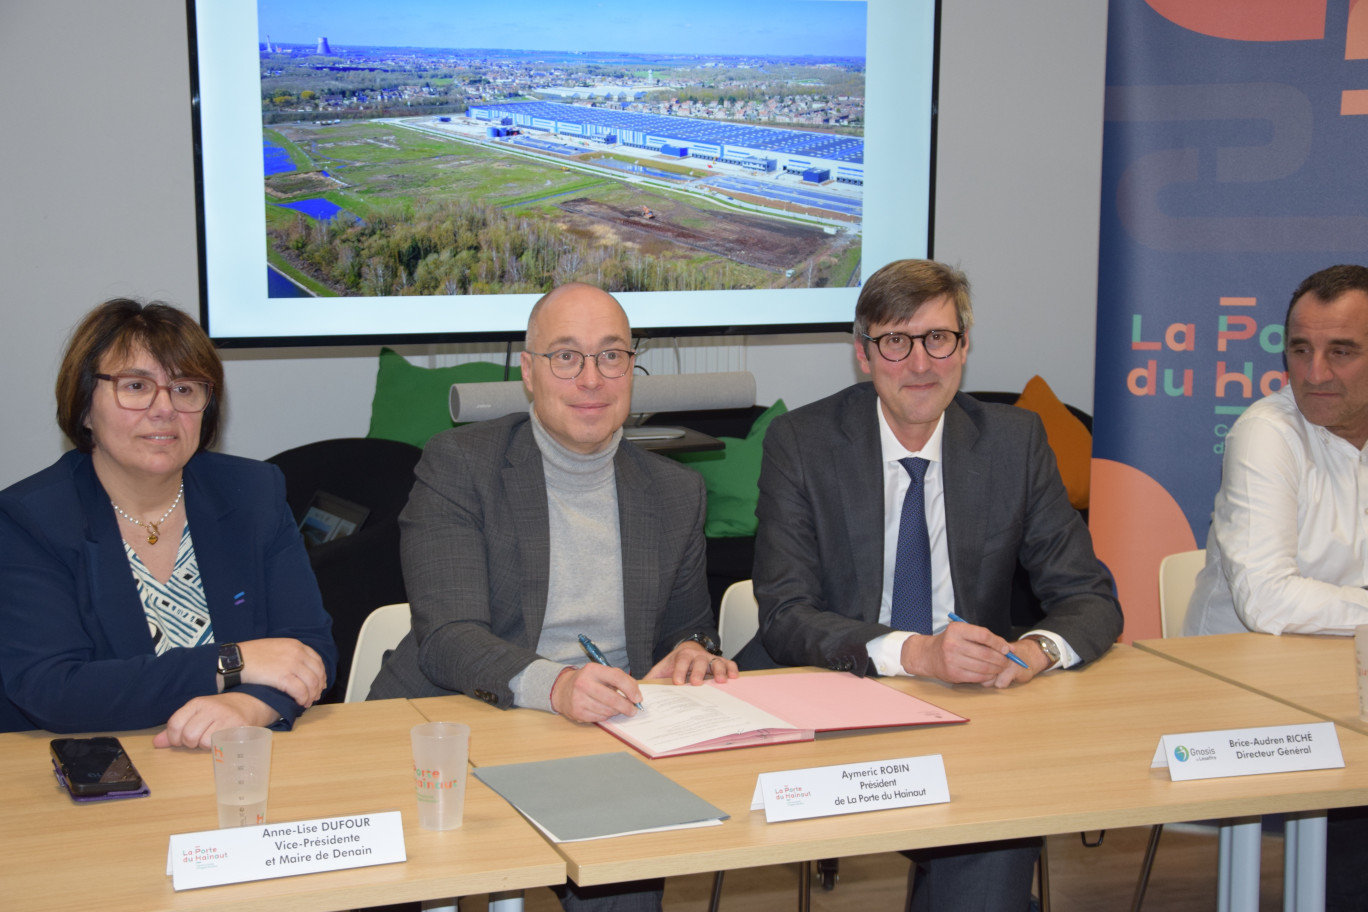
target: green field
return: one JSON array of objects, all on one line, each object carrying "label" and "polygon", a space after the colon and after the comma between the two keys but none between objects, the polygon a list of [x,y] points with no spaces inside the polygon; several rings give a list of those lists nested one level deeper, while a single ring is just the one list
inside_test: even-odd
[{"label": "green field", "polygon": [[[534,158],[476,140],[436,136],[387,122],[348,122],[332,125],[277,125],[266,134],[289,152],[300,171],[267,177],[265,199],[271,263],[319,294],[455,294],[545,290],[571,278],[593,282],[614,290],[778,287],[792,283],[772,252],[799,243],[790,259],[793,269],[812,256],[849,264],[845,277],[859,260],[846,241],[793,240],[791,225],[811,219],[772,219],[777,246],[758,264],[740,250],[747,240],[735,221],[762,217],[704,196],[590,172],[550,159]],[[276,203],[322,197],[359,219],[341,218],[322,225]],[[640,155],[616,153],[611,157],[689,176],[707,173]],[[843,271],[821,269],[824,282]],[[658,216],[648,221],[640,211],[644,205]]]}]

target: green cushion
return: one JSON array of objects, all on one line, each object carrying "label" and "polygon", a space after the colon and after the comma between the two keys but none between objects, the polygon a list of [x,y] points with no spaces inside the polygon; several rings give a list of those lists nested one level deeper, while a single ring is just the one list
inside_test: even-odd
[{"label": "green cushion", "polygon": [[[398,353],[388,348],[382,348],[380,358],[368,437],[389,439],[407,442],[421,448],[434,434],[455,426],[450,416],[449,401],[450,387],[455,383],[504,381],[504,367],[488,362],[475,362],[440,368],[424,368],[413,365]],[[513,367],[508,379],[521,380],[520,367]]]},{"label": "green cushion", "polygon": [[746,438],[720,437],[725,446],[722,451],[679,454],[676,459],[698,471],[704,477],[707,493],[706,537],[717,538],[754,536],[757,526],[755,511],[758,499],[758,485],[764,436],[773,418],[787,411],[783,400],[779,400],[756,419]]}]

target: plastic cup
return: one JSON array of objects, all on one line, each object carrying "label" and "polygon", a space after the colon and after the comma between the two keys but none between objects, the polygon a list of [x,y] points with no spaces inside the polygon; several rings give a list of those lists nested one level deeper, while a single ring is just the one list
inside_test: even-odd
[{"label": "plastic cup", "polygon": [[1364,721],[1368,721],[1368,625],[1360,625],[1355,628],[1355,648],[1358,696],[1359,702],[1359,718]]},{"label": "plastic cup", "polygon": [[467,771],[470,729],[468,725],[447,722],[430,722],[414,726],[411,731],[414,779],[421,828],[431,830],[447,830],[459,828],[462,823]]},{"label": "plastic cup", "polygon": [[211,736],[219,824],[222,828],[265,824],[271,760],[271,730],[262,727],[244,726],[220,730]]}]

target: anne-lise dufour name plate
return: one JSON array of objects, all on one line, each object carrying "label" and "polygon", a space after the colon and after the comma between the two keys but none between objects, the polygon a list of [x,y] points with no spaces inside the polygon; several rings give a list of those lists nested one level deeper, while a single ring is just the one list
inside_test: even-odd
[{"label": "anne-lise dufour name plate", "polygon": [[213,830],[170,836],[167,870],[176,891],[297,875],[401,862],[407,861],[400,811],[374,813]]},{"label": "anne-lise dufour name plate", "polygon": [[1167,766],[1173,781],[1229,777],[1280,772],[1341,768],[1345,766],[1334,724],[1330,722],[1163,735],[1150,767]]},{"label": "anne-lise dufour name plate", "polygon": [[948,802],[950,798],[942,756],[936,755],[763,773],[759,775],[750,810],[765,809],[767,823]]}]

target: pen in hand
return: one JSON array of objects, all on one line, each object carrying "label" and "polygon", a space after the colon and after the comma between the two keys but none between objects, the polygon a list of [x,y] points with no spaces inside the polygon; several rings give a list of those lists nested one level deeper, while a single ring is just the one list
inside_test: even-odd
[{"label": "pen in hand", "polygon": [[[578,639],[582,648],[591,661],[602,666],[612,667],[600,650],[585,634],[579,634]],[[641,702],[636,702],[635,705],[638,710],[645,710]]]},{"label": "pen in hand", "polygon": [[[1009,650],[1006,654],[1007,658],[1022,668],[1029,670],[1029,665],[1023,660]],[[963,618],[952,612],[947,615],[950,621],[955,622],[968,623]]]}]

